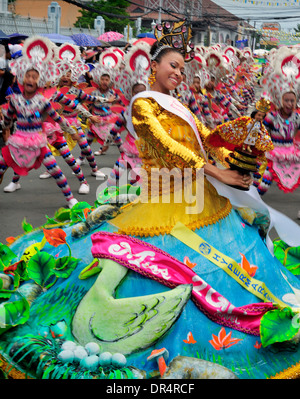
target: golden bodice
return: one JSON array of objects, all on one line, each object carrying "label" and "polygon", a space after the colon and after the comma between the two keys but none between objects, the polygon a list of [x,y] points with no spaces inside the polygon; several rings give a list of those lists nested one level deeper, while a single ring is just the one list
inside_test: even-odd
[{"label": "golden bodice", "polygon": [[[231,210],[231,205],[228,199],[220,196],[215,189],[201,173],[206,162],[195,133],[187,122],[176,115],[167,111],[151,98],[138,98],[132,105],[132,122],[138,137],[136,144],[143,162],[142,193],[139,200],[124,207],[121,214],[111,222],[118,228],[120,233],[139,236],[150,236],[169,233],[179,220],[193,230],[202,226],[215,223],[228,215]],[[194,117],[201,137],[204,142],[209,133],[208,129]],[[164,172],[172,171],[170,181],[166,180],[169,184],[162,184],[162,176]],[[194,203],[189,199],[194,197]]]}]

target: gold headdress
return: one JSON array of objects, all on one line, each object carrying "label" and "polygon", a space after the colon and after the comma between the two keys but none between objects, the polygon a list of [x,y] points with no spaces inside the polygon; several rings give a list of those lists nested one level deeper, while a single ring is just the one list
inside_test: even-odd
[{"label": "gold headdress", "polygon": [[266,113],[270,110],[271,106],[271,105],[270,101],[265,99],[266,98],[261,98],[256,102],[255,106],[256,110],[257,110],[261,112]]},{"label": "gold headdress", "polygon": [[178,49],[184,57],[186,63],[193,59],[195,55],[194,50],[194,45],[191,41],[192,35],[190,26],[186,26],[186,21],[181,21],[179,22],[165,22],[156,25],[154,33],[156,38],[158,42],[158,47],[156,51],[152,56],[151,60],[155,60],[160,52],[166,47]]}]

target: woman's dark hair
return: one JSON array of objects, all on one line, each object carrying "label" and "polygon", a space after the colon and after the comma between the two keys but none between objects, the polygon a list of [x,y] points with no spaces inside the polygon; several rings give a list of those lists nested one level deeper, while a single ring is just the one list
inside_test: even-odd
[{"label": "woman's dark hair", "polygon": [[[161,50],[155,59],[155,61],[157,61],[159,63],[163,57],[169,53],[174,52],[176,52],[182,55],[183,56],[179,49],[178,49],[171,47],[167,47],[167,46]],[[150,52],[151,57],[153,57],[153,56],[160,46],[158,41],[155,41],[151,47]]]},{"label": "woman's dark hair", "polygon": [[259,111],[255,110],[251,113],[250,117],[253,119],[254,119],[256,114],[257,114],[257,112]]}]

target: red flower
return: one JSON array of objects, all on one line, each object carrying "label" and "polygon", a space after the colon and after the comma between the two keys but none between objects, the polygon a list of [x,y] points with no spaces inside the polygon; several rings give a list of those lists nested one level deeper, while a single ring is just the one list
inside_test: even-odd
[{"label": "red flower", "polygon": [[259,349],[261,348],[262,344],[261,343],[259,344],[257,340],[254,346],[254,348]]},{"label": "red flower", "polygon": [[225,328],[223,327],[222,327],[217,337],[216,335],[212,334],[213,340],[211,340],[209,341],[216,350],[219,350],[228,348],[236,344],[243,339],[231,338],[232,331],[231,333],[226,334]]},{"label": "red flower", "polygon": [[54,229],[46,230],[48,229],[43,229],[44,235],[46,239],[49,244],[55,247],[58,247],[59,245],[66,244],[66,234],[62,229],[56,228],[58,229]]}]

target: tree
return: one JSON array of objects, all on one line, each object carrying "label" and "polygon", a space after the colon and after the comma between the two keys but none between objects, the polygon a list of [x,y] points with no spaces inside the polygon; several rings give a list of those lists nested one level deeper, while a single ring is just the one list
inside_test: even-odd
[{"label": "tree", "polygon": [[82,17],[78,17],[76,23],[73,25],[76,27],[89,28],[93,28],[94,24],[94,19],[96,19],[99,15],[103,17],[105,21],[105,31],[115,31],[123,33],[124,27],[127,26],[130,21],[129,18],[108,17],[108,16],[102,14],[102,12],[110,13],[130,17],[126,10],[129,4],[126,0],[100,0],[86,3],[86,5],[90,6],[99,11],[98,13],[82,9],[80,11]]},{"label": "tree", "polygon": [[297,24],[297,26],[298,27],[294,28],[295,33],[300,33],[300,24]]}]

